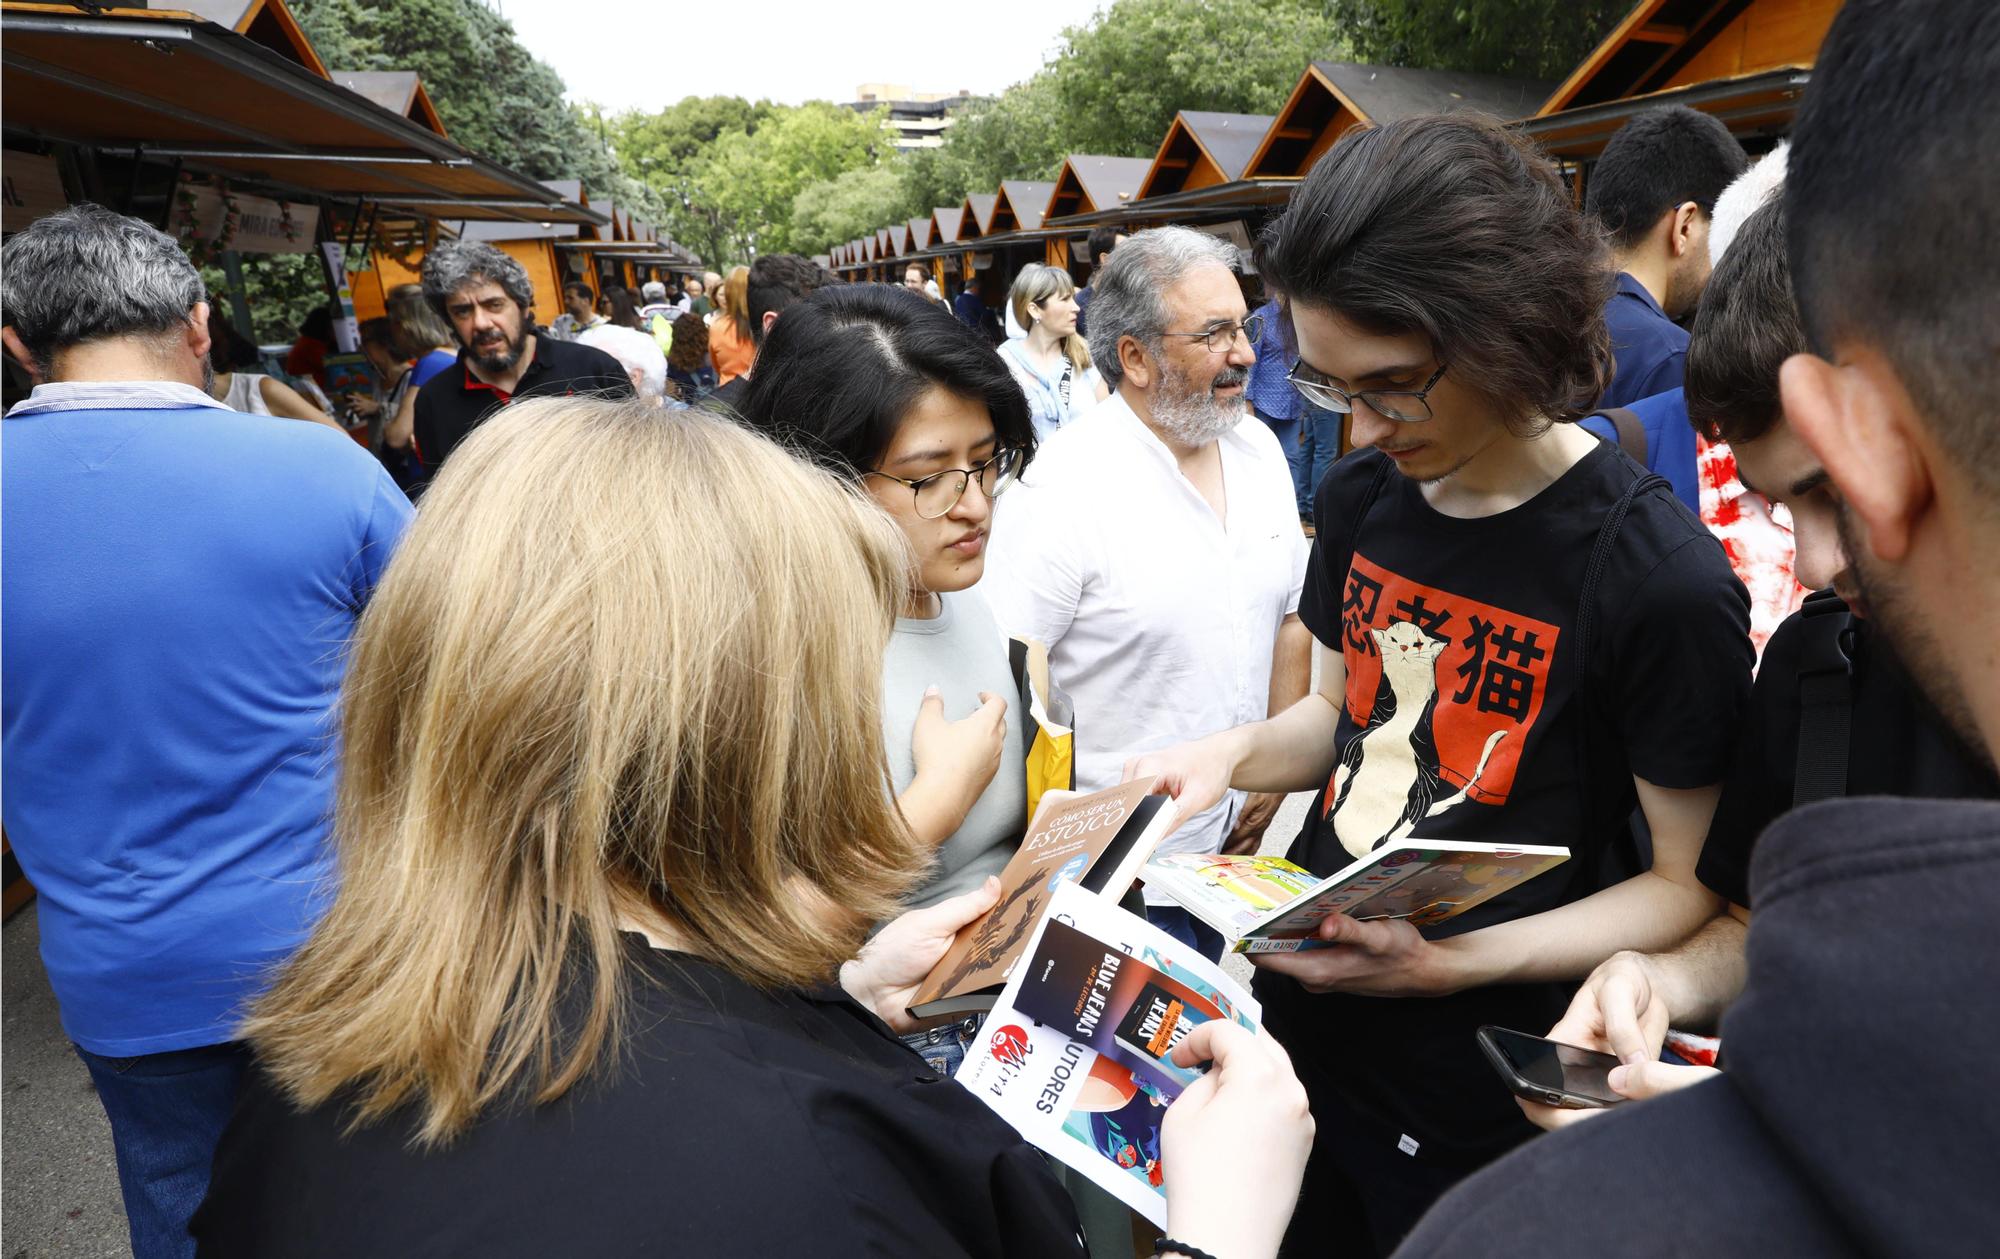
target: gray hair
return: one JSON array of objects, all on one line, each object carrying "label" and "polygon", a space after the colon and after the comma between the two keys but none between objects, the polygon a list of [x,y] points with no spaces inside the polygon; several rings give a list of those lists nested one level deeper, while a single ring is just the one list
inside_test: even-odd
[{"label": "gray hair", "polygon": [[420,284],[405,284],[394,287],[386,297],[385,306],[406,355],[414,358],[436,348],[454,345],[457,340],[449,324],[431,306]]},{"label": "gray hair", "polygon": [[196,305],[206,300],[205,287],[194,265],[171,237],[147,223],[91,203],[80,203],[39,219],[6,242],[0,261],[0,307],[44,377],[50,376],[55,353],[92,340],[132,336],[161,336],[186,328]]},{"label": "gray hair", "polygon": [[1163,297],[1164,291],[1190,272],[1207,265],[1217,265],[1233,272],[1239,262],[1236,248],[1219,237],[1178,225],[1139,231],[1117,247],[1093,276],[1088,321],[1089,348],[1099,373],[1115,391],[1123,377],[1117,349],[1122,338],[1129,336],[1158,353],[1169,316]]},{"label": "gray hair", "polygon": [[534,299],[532,284],[525,269],[519,262],[491,244],[460,240],[439,243],[428,252],[423,262],[421,277],[423,294],[435,312],[448,321],[447,304],[456,293],[484,281],[496,283],[525,312],[532,311]]}]

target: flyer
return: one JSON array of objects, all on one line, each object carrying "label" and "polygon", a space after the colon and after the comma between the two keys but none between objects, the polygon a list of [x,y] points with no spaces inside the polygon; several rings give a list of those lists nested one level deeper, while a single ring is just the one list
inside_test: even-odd
[{"label": "flyer", "polygon": [[1206,958],[1116,904],[1071,883],[1057,889],[1025,953],[1026,964],[1016,967],[955,1077],[1033,1144],[1084,1175],[1163,1229],[1166,1209],[1161,1127],[1167,1108],[1200,1073],[1171,1063],[1171,1050],[1204,1021],[1228,1018],[1255,1032],[1260,1011],[1254,999]]}]

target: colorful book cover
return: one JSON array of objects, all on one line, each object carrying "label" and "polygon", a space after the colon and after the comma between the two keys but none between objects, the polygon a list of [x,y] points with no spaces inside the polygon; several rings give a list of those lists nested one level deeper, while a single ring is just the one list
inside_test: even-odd
[{"label": "colorful book cover", "polygon": [[1256,1031],[1259,1006],[1217,967],[1155,927],[1080,887],[1066,886],[1056,892],[1029,948],[955,1077],[1039,1148],[1078,1171],[1162,1228],[1165,1220],[1164,1162],[1160,1128],[1168,1107],[1201,1070],[1173,1065],[1168,1055],[1203,1021],[1227,1018]]},{"label": "colorful book cover", "polygon": [[991,1007],[991,998],[1008,977],[1034,927],[1057,889],[1067,882],[1082,882],[1089,890],[1121,895],[1175,815],[1171,799],[1151,793],[1151,782],[1137,781],[1086,795],[1052,791],[1046,794],[1017,852],[1002,872],[1001,901],[986,916],[964,927],[911,1002],[910,1013],[919,1018]]}]

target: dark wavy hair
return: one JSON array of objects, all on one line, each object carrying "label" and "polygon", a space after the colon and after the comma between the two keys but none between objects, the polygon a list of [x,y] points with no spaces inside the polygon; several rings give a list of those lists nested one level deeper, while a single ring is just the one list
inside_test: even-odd
[{"label": "dark wavy hair", "polygon": [[1809,350],[1792,291],[1786,244],[1786,221],[1782,196],[1774,196],[1746,219],[1712,273],[1695,320],[1685,363],[1685,401],[1692,426],[1710,441],[1750,442],[1767,435],[1783,418],[1778,372],[1786,358]]},{"label": "dark wavy hair", "polygon": [[815,292],[786,310],[765,338],[740,408],[742,417],[753,427],[819,464],[852,479],[875,466],[893,441],[904,416],[926,391],[935,388],[985,404],[1000,444],[1031,458],[1036,440],[1025,395],[990,343],[948,312],[896,284],[838,284]]},{"label": "dark wavy hair", "polygon": [[1582,220],[1555,168],[1525,141],[1488,117],[1456,114],[1417,117],[1346,133],[1297,187],[1285,212],[1264,229],[1257,250],[1257,268],[1287,308],[1298,303],[1327,310],[1377,335],[1423,334],[1456,377],[1490,401],[1515,432],[1525,435],[1587,415],[1609,379],[1611,358],[1602,311],[1616,281],[1603,242]]}]

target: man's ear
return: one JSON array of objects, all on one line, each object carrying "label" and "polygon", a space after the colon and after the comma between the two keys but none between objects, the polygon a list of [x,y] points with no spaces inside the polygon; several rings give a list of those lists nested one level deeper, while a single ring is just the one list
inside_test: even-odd
[{"label": "man's ear", "polygon": [[5,351],[29,376],[34,385],[45,383],[33,357],[12,325],[0,326],[0,344],[4,344]]},{"label": "man's ear", "polygon": [[1698,242],[1696,238],[1699,215],[1703,214],[1698,204],[1688,200],[1675,207],[1669,212],[1668,241],[1670,256],[1677,261],[1692,250]]},{"label": "man's ear", "polygon": [[762,318],[762,333],[768,335],[779,316],[780,312],[776,311],[766,311]]},{"label": "man's ear", "polygon": [[1916,408],[1884,360],[1872,354],[1838,365],[1808,353],[1790,357],[1781,368],[1780,382],[1784,414],[1805,445],[1817,456],[1853,517],[1865,530],[1865,546],[1884,562],[1899,562],[1905,557],[1914,528],[1934,496],[1934,482]]},{"label": "man's ear", "polygon": [[195,303],[190,312],[188,329],[185,335],[188,351],[198,365],[209,355],[212,348],[212,339],[209,329],[210,305],[206,300]]},{"label": "man's ear", "polygon": [[1155,365],[1152,356],[1136,337],[1126,336],[1120,338],[1117,347],[1119,363],[1124,379],[1131,382],[1136,389],[1143,391],[1149,389],[1155,378]]}]

